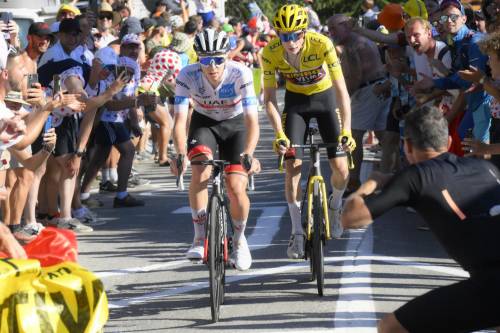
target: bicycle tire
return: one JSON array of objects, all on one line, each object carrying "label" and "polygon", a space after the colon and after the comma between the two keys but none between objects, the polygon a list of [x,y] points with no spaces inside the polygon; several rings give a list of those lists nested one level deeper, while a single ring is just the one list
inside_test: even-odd
[{"label": "bicycle tire", "polygon": [[210,205],[210,211],[208,219],[209,224],[207,229],[208,247],[209,284],[210,294],[210,300],[212,319],[213,323],[218,322],[220,315],[221,295],[223,292],[223,284],[225,280],[225,269],[223,244],[221,241],[224,236],[221,227],[223,222],[221,213],[223,208],[219,199],[215,196],[211,198]]},{"label": "bicycle tire", "polygon": [[312,250],[313,255],[312,258],[313,265],[317,283],[318,295],[323,297],[324,289],[324,258],[323,245],[324,233],[323,210],[321,199],[320,183],[315,181],[314,185],[313,200],[312,210],[313,208],[313,221]]}]

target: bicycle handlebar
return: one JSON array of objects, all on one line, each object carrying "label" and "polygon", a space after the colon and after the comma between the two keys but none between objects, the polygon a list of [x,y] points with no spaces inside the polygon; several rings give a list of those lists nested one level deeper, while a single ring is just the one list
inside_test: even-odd
[{"label": "bicycle handlebar", "polygon": [[[347,158],[348,162],[348,169],[351,170],[355,168],[355,167],[352,155],[350,151],[346,151]],[[343,136],[341,140],[341,142],[344,146],[348,141],[348,137],[347,136]]]}]

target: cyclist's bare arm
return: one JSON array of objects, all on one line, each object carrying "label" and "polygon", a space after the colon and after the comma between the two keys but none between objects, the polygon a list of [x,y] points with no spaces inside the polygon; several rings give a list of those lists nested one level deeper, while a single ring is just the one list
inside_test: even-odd
[{"label": "cyclist's bare arm", "polygon": [[339,107],[341,116],[342,124],[342,129],[349,131],[351,130],[351,104],[350,99],[345,81],[343,77],[332,81],[335,91],[336,95],[337,105]]},{"label": "cyclist's bare arm", "polygon": [[245,123],[247,131],[247,135],[245,149],[243,153],[246,154],[253,155],[254,152],[257,145],[260,134],[260,131],[258,119],[258,113],[254,112],[250,113],[245,113]]},{"label": "cyclist's bare arm", "polygon": [[186,145],[187,139],[187,132],[186,128],[188,113],[184,112],[177,112],[175,115],[174,121],[173,138],[175,147],[178,154],[182,155],[186,155],[187,149]]},{"label": "cyclist's bare arm", "polygon": [[279,112],[276,94],[276,88],[265,87],[264,90],[264,101],[267,115],[275,132],[276,133],[283,130],[282,128],[281,119]]}]

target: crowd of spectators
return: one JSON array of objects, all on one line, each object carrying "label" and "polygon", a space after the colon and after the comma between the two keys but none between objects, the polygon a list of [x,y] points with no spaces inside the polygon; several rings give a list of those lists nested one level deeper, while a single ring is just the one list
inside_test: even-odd
[{"label": "crowd of spectators", "polygon": [[[97,11],[82,11],[70,4],[61,5],[54,24],[35,22],[29,28],[26,47],[21,48],[19,29],[15,21],[0,23],[5,38],[0,38],[0,122],[1,150],[0,192],[2,201],[2,219],[18,242],[31,242],[45,225],[89,233],[100,223],[92,209],[103,204],[91,195],[91,184],[100,177],[99,191],[116,193],[113,203],[115,208],[142,206],[144,202],[128,193],[127,188],[146,184],[133,167],[134,160],[153,158],[160,168],[171,164],[171,137],[175,78],[182,67],[197,61],[193,46],[194,35],[208,26],[225,31],[230,37],[229,59],[243,63],[254,70],[258,91],[261,49],[276,35],[268,19],[254,1],[250,3],[251,18],[216,17],[216,2],[209,0],[159,0],[149,17],[136,17],[129,2],[103,1]],[[403,115],[416,106],[427,105],[439,106],[449,123],[451,138],[450,152],[490,159],[500,167],[500,109],[498,88],[500,51],[499,13],[500,5],[497,0],[485,0],[465,5],[456,0],[410,0],[403,4],[390,3],[379,9],[372,1],[364,0],[359,18],[335,13],[327,22],[321,22],[312,7],[313,0],[305,0],[309,15],[310,28],[330,36],[336,46],[352,102],[352,130],[359,147],[366,138],[366,133],[375,132],[382,149],[381,171],[394,172],[404,163],[400,142]],[[363,159],[362,150],[358,148],[348,190],[354,190],[360,185],[359,172]]]}]

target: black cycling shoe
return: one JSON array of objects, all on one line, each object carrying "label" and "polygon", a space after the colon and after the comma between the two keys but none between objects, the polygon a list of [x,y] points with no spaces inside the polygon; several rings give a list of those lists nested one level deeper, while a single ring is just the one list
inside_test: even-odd
[{"label": "black cycling shoe", "polygon": [[128,194],[125,198],[121,199],[120,199],[116,197],[114,199],[113,207],[116,208],[129,207],[133,207],[144,206],[145,202],[142,200],[137,199]]}]

